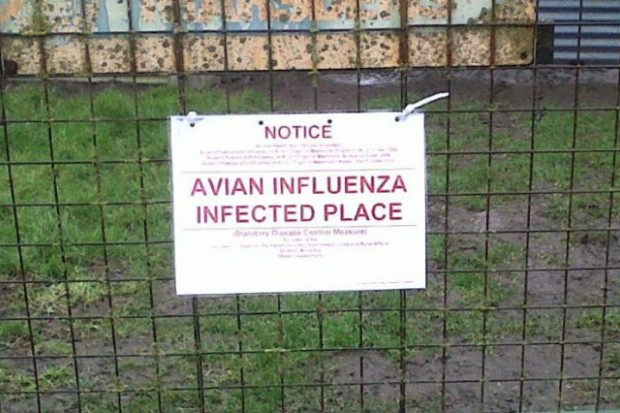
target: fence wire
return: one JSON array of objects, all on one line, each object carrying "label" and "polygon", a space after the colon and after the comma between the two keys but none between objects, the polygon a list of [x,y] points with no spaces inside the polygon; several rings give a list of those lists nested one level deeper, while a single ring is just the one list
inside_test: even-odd
[{"label": "fence wire", "polygon": [[[281,68],[275,60],[277,29],[270,26],[280,3],[266,2],[267,27],[256,32],[266,36],[266,68],[242,72],[229,59],[229,37],[237,36],[221,13],[222,69],[186,69],[192,45],[185,41],[186,32],[171,30],[173,71],[142,70],[136,39],[150,34],[136,29],[129,2],[126,35],[134,37],[125,61],[108,63],[128,66],[128,71],[95,74],[86,42],[86,72],[60,73],[49,65],[47,42],[76,32],[42,30],[20,34],[0,32],[2,58],[0,161],[0,412],[477,412],[612,411],[620,408],[620,216],[619,193],[620,65],[582,60],[581,31],[592,22],[571,22],[564,25],[578,26],[576,60],[569,63],[537,62],[535,53],[528,65],[498,65],[491,45],[488,65],[453,65],[449,41],[445,65],[412,67],[407,35],[418,27],[404,19],[394,35],[399,46],[399,68],[366,69],[362,35],[379,29],[352,28],[355,50],[352,70],[320,69],[321,50],[311,49],[312,69]],[[427,110],[428,186],[427,289],[406,291],[192,297],[176,296],[173,279],[168,140],[168,116],[195,111],[205,113],[303,112],[393,110],[426,94],[447,90],[451,97]],[[6,45],[16,38],[25,40],[41,53],[34,75],[11,58]],[[487,23],[492,46],[501,31],[520,24]],[[171,11],[174,23],[183,23],[183,2],[173,1]],[[549,34],[548,22],[529,24],[541,45],[539,31]],[[331,31],[314,27],[298,32],[315,38]],[[460,29],[449,13],[447,23],[433,25],[450,31]],[[355,21],[360,23],[366,5],[356,1]],[[219,276],[204,257],[204,276]],[[308,2],[312,21],[317,21],[316,2]],[[494,18],[498,6],[494,0],[488,12]],[[407,3],[400,4],[401,15],[407,16]],[[588,1],[580,0],[579,17]],[[620,21],[605,23],[620,30]]]}]

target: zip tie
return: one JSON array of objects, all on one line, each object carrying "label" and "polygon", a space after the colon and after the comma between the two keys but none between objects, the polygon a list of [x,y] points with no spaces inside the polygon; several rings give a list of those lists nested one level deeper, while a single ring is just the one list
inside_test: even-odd
[{"label": "zip tie", "polygon": [[416,102],[411,104],[407,105],[399,115],[395,119],[397,122],[405,120],[410,115],[417,112],[419,108],[436,101],[442,99],[447,98],[450,94],[447,92],[442,92],[431,96],[427,97]]},{"label": "zip tie", "polygon": [[197,113],[194,111],[190,111],[187,115],[187,119],[189,123],[190,127],[194,127],[196,123],[196,121]]}]

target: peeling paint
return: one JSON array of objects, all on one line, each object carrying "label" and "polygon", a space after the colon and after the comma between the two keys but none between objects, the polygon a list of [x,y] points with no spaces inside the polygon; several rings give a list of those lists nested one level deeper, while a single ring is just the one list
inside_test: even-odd
[{"label": "peeling paint", "polygon": [[395,33],[369,32],[361,34],[360,45],[361,66],[365,68],[379,68],[398,67],[399,63],[399,36]]},{"label": "peeling paint", "polygon": [[240,34],[236,34],[227,36],[228,64],[226,70],[240,71],[261,70],[267,70],[269,66],[268,63],[268,49],[269,49],[267,36],[263,36]]},{"label": "peeling paint", "polygon": [[221,7],[221,2],[218,0],[180,0],[181,18],[184,23],[184,25],[188,31],[206,31],[221,30],[223,27],[223,23]]},{"label": "peeling paint", "polygon": [[88,40],[89,48],[92,73],[126,73],[131,71],[131,49],[129,40],[127,38],[117,37],[115,38],[93,38]]},{"label": "peeling paint", "polygon": [[42,0],[40,6],[43,14],[49,23],[51,32],[58,33],[80,33],[84,31],[84,22],[82,9],[80,1],[68,0]]},{"label": "peeling paint", "polygon": [[224,70],[225,66],[224,58],[225,54],[223,37],[212,35],[189,35],[184,37],[183,42],[183,52],[185,68],[188,72],[215,71],[220,71]]},{"label": "peeling paint", "polygon": [[66,75],[87,73],[85,65],[86,49],[84,40],[77,36],[56,36],[54,37],[45,39],[45,44],[46,66],[48,73],[57,75],[59,74]]},{"label": "peeling paint", "polygon": [[320,34],[316,36],[316,43],[317,69],[356,68],[356,47],[355,36],[350,33],[330,33],[328,34]]},{"label": "peeling paint", "polygon": [[374,1],[370,0],[366,0],[360,3],[360,10],[361,28],[394,28],[399,27],[400,21],[399,2],[395,0],[378,0]]},{"label": "peeling paint", "polygon": [[536,17],[536,0],[502,0],[497,2],[495,16],[497,22],[521,23],[525,23],[534,21]]},{"label": "peeling paint", "polygon": [[32,19],[33,9],[34,4],[25,0],[12,0],[0,2],[0,25],[5,33],[19,33],[20,31],[24,31],[25,27],[20,26],[25,23],[29,26]]},{"label": "peeling paint", "polygon": [[128,5],[126,1],[119,2],[116,0],[90,0],[85,2],[86,15],[90,31],[96,33],[107,33],[124,32],[129,31],[130,27]]},{"label": "peeling paint", "polygon": [[491,36],[491,29],[487,27],[473,27],[471,28],[461,27],[452,29],[450,47],[451,59],[456,65],[463,66],[482,66],[491,64],[491,46],[490,42]]},{"label": "peeling paint", "polygon": [[[20,74],[39,74],[43,68],[54,74],[130,72],[134,66],[139,72],[174,73],[181,64],[187,72],[234,70],[302,70],[363,67],[367,68],[437,66],[453,65],[462,66],[530,64],[533,54],[533,26],[536,16],[536,0],[385,0],[225,0],[223,4],[218,0],[50,0],[0,0],[0,23],[4,33],[22,35],[18,37],[3,37],[3,54],[19,63]],[[407,18],[401,23],[401,1],[406,1]],[[173,9],[177,1],[180,13],[176,22]],[[41,65],[42,47],[45,51],[46,65]],[[402,24],[406,24],[407,33],[403,34]],[[46,34],[45,38],[28,36]],[[406,38],[403,50],[402,35]]]},{"label": "peeling paint", "polygon": [[312,66],[312,40],[310,35],[306,34],[281,34],[272,36],[272,61],[273,69],[295,69],[299,70],[310,69]]},{"label": "peeling paint", "polygon": [[172,36],[141,36],[136,39],[136,70],[139,72],[171,73],[175,71],[175,64],[173,48],[174,42]]},{"label": "peeling paint", "polygon": [[415,67],[440,67],[447,66],[448,62],[447,57],[449,48],[447,30],[439,28],[430,28],[425,30],[421,30],[414,33],[409,33],[409,65]]},{"label": "peeling paint", "polygon": [[449,15],[448,10],[448,0],[409,0],[408,9],[408,23],[412,25],[446,24],[448,24],[448,19]]},{"label": "peeling paint", "polygon": [[271,28],[278,30],[309,30],[311,26],[312,14],[311,12],[312,8],[311,0],[273,0],[271,3]]},{"label": "peeling paint", "polygon": [[29,37],[11,37],[2,39],[3,55],[17,62],[19,66],[19,74],[28,75],[38,75],[42,70],[41,66],[40,49],[39,45],[40,39]]},{"label": "peeling paint", "polygon": [[527,64],[533,60],[531,45],[534,43],[534,35],[533,31],[527,28],[497,28],[495,36],[495,63],[498,65]]},{"label": "peeling paint", "polygon": [[267,21],[267,9],[265,1],[257,0],[235,0],[226,2],[226,14],[227,28],[230,30],[240,31],[257,30],[265,30],[268,28]]}]

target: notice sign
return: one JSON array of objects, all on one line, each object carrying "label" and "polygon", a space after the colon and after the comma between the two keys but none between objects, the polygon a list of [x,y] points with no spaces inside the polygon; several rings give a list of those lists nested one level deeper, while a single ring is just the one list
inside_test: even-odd
[{"label": "notice sign", "polygon": [[176,284],[178,294],[211,294],[394,289],[425,288],[425,172],[424,115],[415,113],[402,120],[397,120],[398,113],[346,114],[272,115],[232,115],[171,118],[171,136]]}]

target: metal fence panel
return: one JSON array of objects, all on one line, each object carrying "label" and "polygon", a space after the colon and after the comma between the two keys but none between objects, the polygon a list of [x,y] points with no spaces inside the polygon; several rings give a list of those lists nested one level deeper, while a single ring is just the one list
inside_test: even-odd
[{"label": "metal fence panel", "polygon": [[[69,2],[1,2],[0,189],[0,412],[486,412],[611,411],[620,408],[620,211],[618,196],[620,121],[620,66],[536,64],[532,45],[539,29],[533,0],[503,1],[317,2]],[[193,110],[202,113],[313,112],[395,109],[426,95],[443,90],[451,92],[448,101],[435,103],[427,109],[428,219],[427,290],[211,297],[177,297],[173,280],[167,117]],[[318,25],[321,10],[332,12],[346,5],[335,31]],[[227,27],[229,6],[260,27]],[[379,29],[360,25],[366,13],[381,16]],[[433,40],[423,47],[415,41],[417,34],[433,29]],[[464,3],[477,7],[479,20],[459,14]],[[299,21],[286,20],[284,10],[300,10]],[[20,26],[25,14],[33,24],[29,31]],[[373,36],[396,39],[395,45],[376,40]],[[276,26],[297,23],[301,31]],[[80,27],[88,22],[98,23],[84,32]]]}]

